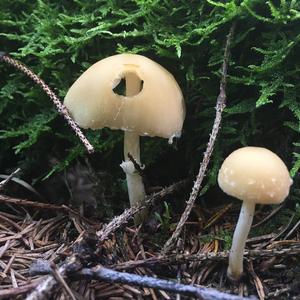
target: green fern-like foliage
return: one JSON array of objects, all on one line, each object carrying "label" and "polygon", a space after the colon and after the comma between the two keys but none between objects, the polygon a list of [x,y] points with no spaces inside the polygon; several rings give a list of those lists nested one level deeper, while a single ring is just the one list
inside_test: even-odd
[{"label": "green fern-like foliage", "polygon": [[[268,147],[280,155],[288,165],[294,178],[298,176],[300,165],[299,135],[300,129],[300,75],[299,45],[300,39],[300,2],[295,0],[263,1],[259,0],[187,1],[130,0],[88,1],[2,0],[0,4],[0,51],[6,51],[29,66],[47,82],[61,98],[81,73],[98,60],[117,53],[130,52],[145,55],[161,64],[173,73],[182,88],[187,106],[187,115],[182,138],[175,147],[171,148],[161,139],[143,139],[143,162],[150,168],[156,169],[157,183],[166,183],[195,173],[205,150],[215,113],[214,106],[219,90],[220,68],[222,63],[224,43],[233,21],[237,23],[232,49],[227,88],[228,102],[204,191],[214,185],[218,169],[224,157],[234,149],[243,145],[254,145]],[[54,172],[63,170],[79,157],[87,155],[77,139],[58,115],[49,100],[38,87],[11,67],[0,64],[0,137],[1,141],[0,162],[2,171],[22,165],[29,173],[36,160],[42,168],[34,173],[37,178],[48,177]],[[93,157],[95,168],[110,168],[110,172],[118,174],[118,164],[122,158],[122,133],[104,130],[100,132],[86,131],[87,135],[96,148],[97,154]],[[59,163],[49,166],[46,161],[53,157],[58,158]]]}]

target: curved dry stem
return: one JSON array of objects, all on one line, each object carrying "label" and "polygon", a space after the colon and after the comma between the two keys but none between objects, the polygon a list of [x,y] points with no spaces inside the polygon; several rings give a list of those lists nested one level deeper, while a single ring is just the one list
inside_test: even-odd
[{"label": "curved dry stem", "polygon": [[226,105],[226,95],[227,73],[230,50],[230,46],[236,22],[234,22],[227,37],[222,68],[221,78],[220,85],[220,92],[217,98],[215,119],[205,153],[202,162],[201,162],[198,174],[185,208],[184,212],[183,212],[175,230],[170,238],[168,239],[163,248],[162,253],[166,254],[172,250],[177,242],[179,237],[186,222],[191,212],[200,190],[210,160],[219,130],[222,118],[222,114],[224,109]]},{"label": "curved dry stem", "polygon": [[252,223],[255,210],[255,203],[247,202],[248,201],[243,201],[237,225],[236,226],[233,237],[232,245],[229,256],[229,265],[227,271],[227,275],[229,279],[233,281],[237,281],[241,278],[243,271],[243,256],[246,240],[248,236]]}]

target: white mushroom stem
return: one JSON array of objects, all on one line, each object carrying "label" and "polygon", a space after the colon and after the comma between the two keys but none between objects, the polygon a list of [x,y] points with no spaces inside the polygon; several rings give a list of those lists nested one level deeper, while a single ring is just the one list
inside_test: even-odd
[{"label": "white mushroom stem", "polygon": [[[140,156],[140,139],[139,135],[133,132],[125,131],[124,136],[124,155],[125,161],[120,165],[126,174],[127,185],[128,189],[128,193],[131,207],[138,206],[144,203],[145,199],[145,190],[142,178],[139,174],[134,165],[132,161],[131,162],[127,154],[130,153],[137,163],[141,165]],[[134,96],[140,92],[141,80],[133,73],[127,73],[126,76],[126,97]],[[135,217],[135,223],[138,224],[142,222],[146,211]]]},{"label": "white mushroom stem", "polygon": [[246,240],[248,236],[252,223],[255,210],[255,203],[248,201],[243,201],[237,225],[236,226],[233,237],[232,245],[229,256],[229,264],[228,268],[227,273],[228,278],[234,281],[238,281],[243,273],[243,256]]},{"label": "white mushroom stem", "polygon": [[132,161],[130,161],[128,157],[129,152],[136,161],[136,162],[140,164],[140,156],[139,137],[137,134],[130,132],[125,132],[124,137],[124,153],[125,161],[121,165],[122,169],[126,174],[127,185],[128,189],[128,193],[131,207],[140,205],[144,203],[145,197],[145,191],[143,182],[141,177],[135,167]]}]

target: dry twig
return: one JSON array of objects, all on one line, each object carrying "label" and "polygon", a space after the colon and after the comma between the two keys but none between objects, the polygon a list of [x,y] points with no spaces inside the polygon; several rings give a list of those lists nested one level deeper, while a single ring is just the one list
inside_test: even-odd
[{"label": "dry twig", "polygon": [[264,300],[265,299],[265,295],[264,288],[262,282],[255,272],[253,268],[253,264],[252,261],[249,261],[248,265],[248,269],[251,276],[252,277],[260,300]]},{"label": "dry twig", "polygon": [[35,202],[37,201],[32,201],[28,200],[15,198],[8,196],[4,195],[0,195],[0,203],[11,204],[13,204],[21,206],[34,207],[34,208],[61,211],[67,211],[66,206],[52,205],[54,204]]},{"label": "dry twig", "polygon": [[40,78],[32,71],[22,64],[9,56],[3,52],[0,52],[0,60],[14,67],[26,75],[30,78],[43,89],[43,90],[50,98],[52,100],[58,111],[65,119],[84,145],[89,153],[93,153],[94,149],[82,132],[75,121],[71,117],[68,112],[66,107],[64,106],[56,95],[44,81]]},{"label": "dry twig", "polygon": [[184,212],[183,213],[172,236],[165,244],[162,251],[163,253],[167,253],[172,250],[177,240],[181,233],[182,229],[186,222],[194,205],[196,199],[200,190],[202,182],[205,176],[205,173],[209,163],[220,126],[222,117],[222,113],[226,105],[226,94],[227,72],[229,59],[231,40],[232,40],[235,24],[234,22],[227,37],[222,68],[220,86],[220,92],[217,98],[216,110],[216,114],[215,119],[206,150],[195,182]]},{"label": "dry twig", "polygon": [[55,264],[52,263],[50,266],[52,270],[52,274],[55,279],[61,286],[66,292],[68,295],[72,300],[76,300],[76,298],[73,293],[72,291],[66,282],[61,274],[57,268]]},{"label": "dry twig", "polygon": [[252,225],[251,228],[255,228],[261,225],[266,222],[270,219],[276,214],[285,206],[285,201],[284,203],[280,205],[271,211],[271,213],[270,213],[263,219],[257,223]]},{"label": "dry twig", "polygon": [[45,210],[52,210],[63,213],[73,215],[81,219],[82,219],[88,223],[92,223],[91,221],[83,216],[81,216],[80,212],[77,211],[65,205],[58,205],[33,201],[28,200],[24,199],[15,198],[0,194],[0,203],[11,204],[13,204],[19,206],[24,206]]},{"label": "dry twig", "polygon": [[183,187],[187,182],[187,180],[182,180],[167,187],[158,192],[155,193],[147,197],[146,198],[144,205],[127,209],[120,215],[112,219],[112,221],[106,225],[100,230],[96,233],[99,238],[100,242],[101,242],[108,238],[108,236],[114,232],[120,227],[128,222],[135,214],[154,203],[158,200],[164,197],[169,194],[173,193]]},{"label": "dry twig", "polygon": [[[113,268],[117,270],[127,270],[140,267],[154,267],[158,265],[171,265],[184,264],[193,262],[210,261],[223,261],[228,259],[229,251],[216,252],[218,253],[213,252],[194,254],[179,254],[163,255],[142,260],[129,261],[111,266]],[[248,257],[252,259],[259,258],[281,257],[293,256],[300,256],[300,244],[283,249],[270,249],[246,250],[244,253],[244,257],[247,258]]]},{"label": "dry twig", "polygon": [[22,169],[19,168],[17,169],[8,176],[4,179],[6,180],[1,181],[0,184],[0,192],[10,180]]}]

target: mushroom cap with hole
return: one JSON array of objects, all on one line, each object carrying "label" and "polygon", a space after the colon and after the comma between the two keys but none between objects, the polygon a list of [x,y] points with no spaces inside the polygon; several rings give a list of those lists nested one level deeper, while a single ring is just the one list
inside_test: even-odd
[{"label": "mushroom cap with hole", "polygon": [[[143,56],[134,54],[119,54],[101,60],[93,65],[80,76],[71,87],[65,97],[64,103],[72,116],[79,125],[84,128],[100,129],[106,127],[131,131],[143,136],[157,136],[165,138],[171,138],[175,136],[180,136],[185,115],[185,106],[181,90],[173,76],[167,70],[157,63]],[[116,94],[113,90],[127,74],[136,75],[143,83],[141,91],[133,96],[125,96]]]},{"label": "mushroom cap with hole", "polygon": [[262,204],[279,204],[288,196],[290,187],[293,181],[291,179],[287,168],[283,161],[274,153],[267,149],[259,147],[244,147],[232,152],[224,161],[219,171],[218,178],[218,183],[221,189],[227,194],[241,200]]}]

